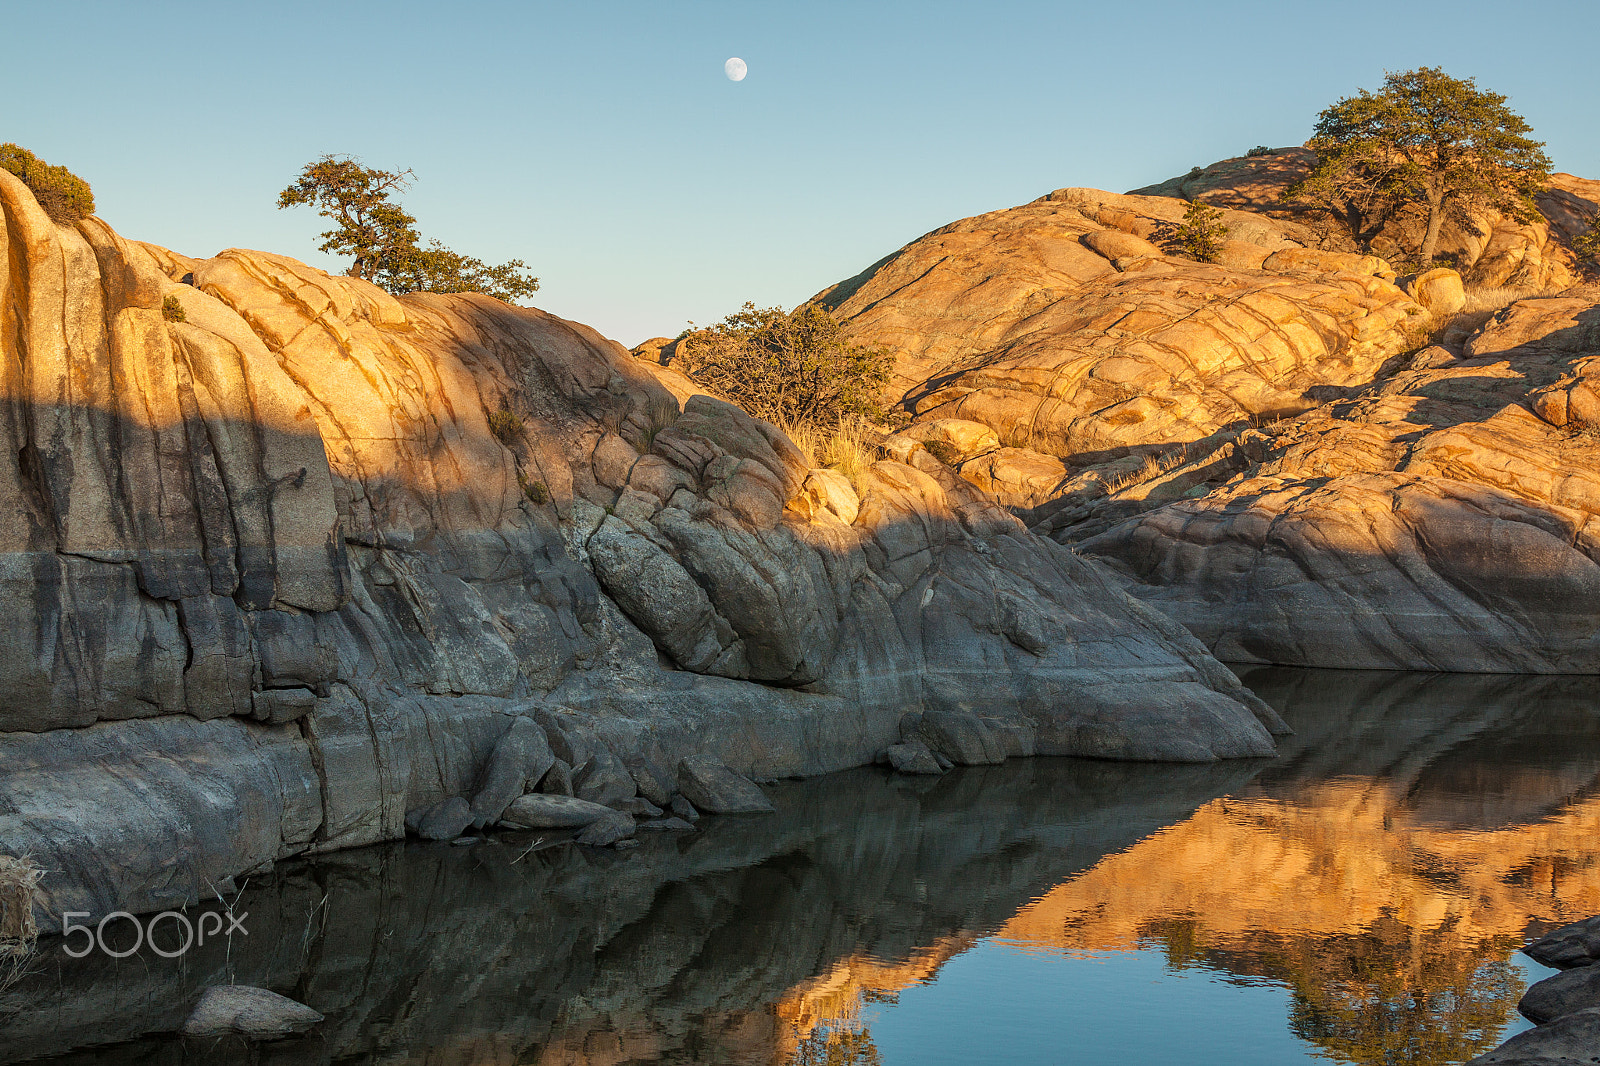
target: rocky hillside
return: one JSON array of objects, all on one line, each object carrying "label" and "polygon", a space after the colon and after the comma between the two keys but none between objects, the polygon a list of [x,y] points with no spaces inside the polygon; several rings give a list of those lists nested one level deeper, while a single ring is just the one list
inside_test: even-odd
[{"label": "rocky hillside", "polygon": [[[1600,672],[1596,535],[1596,390],[1591,363],[1600,345],[1591,323],[1600,292],[1578,286],[1568,241],[1600,215],[1600,184],[1560,174],[1540,200],[1545,220],[1525,225],[1496,216],[1456,223],[1446,244],[1467,276],[1445,268],[1397,278],[1384,259],[1346,251],[1329,219],[1277,199],[1307,168],[1304,152],[1287,150],[1225,163],[1125,196],[1075,188],[939,229],[815,298],[842,316],[854,338],[895,348],[911,426],[885,444],[901,460],[929,452],[1023,518],[1032,529],[1114,564],[1137,594],[1185,624],[1224,659],[1304,665],[1481,671]],[[1184,196],[1221,206],[1230,235],[1216,264],[1178,256],[1169,238],[1185,209]],[[1568,287],[1515,303],[1519,290]]]},{"label": "rocky hillside", "polygon": [[778,430],[645,365],[586,327],[479,296],[393,296],[280,256],[234,249],[202,262],[122,239],[100,220],[52,224],[20,181],[0,172],[0,308],[5,374],[0,471],[0,610],[10,636],[0,659],[0,849],[45,865],[51,912],[161,909],[211,894],[237,874],[288,855],[398,837],[425,812],[468,810],[471,824],[488,824],[525,788],[564,792],[632,811],[673,800],[690,783],[689,754],[757,780],[870,763],[898,741],[925,763],[993,762],[1033,752],[1184,761],[1270,753],[1278,720],[1184,630],[1126,595],[1102,567],[1032,534],[991,498],[925,454],[875,464],[854,483],[810,463]]}]

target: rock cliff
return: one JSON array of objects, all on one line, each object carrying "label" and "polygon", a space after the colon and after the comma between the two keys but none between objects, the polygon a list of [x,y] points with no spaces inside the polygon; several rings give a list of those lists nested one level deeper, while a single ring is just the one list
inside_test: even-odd
[{"label": "rock cliff", "polygon": [[[1600,673],[1600,336],[1600,292],[1592,288],[1513,303],[1470,339],[1459,358],[1439,348],[1423,350],[1408,369],[1356,396],[1238,437],[1139,488],[1139,499],[1113,505],[1144,511],[1100,532],[1093,504],[1082,515],[1080,551],[1110,561],[1129,577],[1134,591],[1187,625],[1225,659],[1302,665],[1534,673]],[[1073,541],[1080,527],[1067,523],[1055,535]]]},{"label": "rock cliff", "polygon": [[395,297],[273,254],[235,250],[201,261],[123,239],[98,219],[54,225],[21,183],[0,172],[0,333],[5,397],[0,407],[0,610],[11,637],[0,655],[0,848],[41,862],[51,911],[155,910],[212,895],[239,873],[285,856],[399,837],[410,815],[446,799],[482,796],[502,738],[550,746],[534,786],[613,804],[674,797],[685,757],[701,753],[757,780],[858,766],[909,735],[953,762],[992,762],[1033,752],[1184,761],[1269,754],[1277,718],[1182,629],[1126,595],[1101,567],[1026,531],[1010,513],[925,453],[877,463],[853,483],[811,464],[784,435],[579,325],[475,295]]},{"label": "rock cliff", "polygon": [[[1075,188],[938,229],[814,299],[842,317],[853,338],[894,348],[910,426],[885,443],[903,461],[927,452],[1023,518],[1032,530],[1114,564],[1139,596],[1187,626],[1224,660],[1362,668],[1600,673],[1595,433],[1600,433],[1595,291],[1580,286],[1568,242],[1600,216],[1600,184],[1560,174],[1539,200],[1543,220],[1525,224],[1496,215],[1453,222],[1444,247],[1461,267],[1397,277],[1383,258],[1357,255],[1324,210],[1279,203],[1279,194],[1308,170],[1307,153],[1291,149],[1226,162],[1125,196]],[[1168,254],[1188,197],[1221,207],[1230,234],[1214,264]],[[1385,238],[1398,251],[1413,220],[1398,217]]]}]

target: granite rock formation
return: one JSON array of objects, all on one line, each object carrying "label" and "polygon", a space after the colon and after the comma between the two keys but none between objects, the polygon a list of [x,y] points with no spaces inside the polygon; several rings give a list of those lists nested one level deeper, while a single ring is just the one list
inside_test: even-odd
[{"label": "granite rock formation", "polygon": [[1233,236],[1216,264],[1168,254],[1185,205],[1165,196],[1122,196],[1091,189],[1062,189],[1025,205],[951,223],[813,298],[844,321],[853,339],[893,349],[898,357],[896,387],[917,420],[956,419],[989,425],[1003,446],[1064,458],[1077,465],[1204,438],[1224,427],[1308,410],[1331,388],[1367,383],[1410,342],[1427,313],[1393,283],[1394,274],[1380,258],[1317,249],[1317,237],[1303,226],[1240,210],[1224,214]]},{"label": "granite rock formation", "polygon": [[1409,368],[1369,389],[1297,418],[1240,434],[1130,492],[1080,505],[1037,526],[1118,567],[1136,593],[1189,627],[1223,659],[1341,667],[1543,673],[1600,673],[1600,367],[1600,291],[1590,288],[1512,303],[1469,340],[1459,357],[1437,347],[1420,352]]},{"label": "granite rock formation", "polygon": [[97,218],[58,227],[17,180],[0,173],[0,324],[5,376],[0,418],[0,611],[11,637],[0,653],[0,847],[49,867],[47,929],[61,911],[157,910],[227,891],[235,875],[289,855],[395,839],[431,811],[481,825],[529,787],[611,805],[678,800],[681,763],[696,754],[757,781],[859,766],[922,730],[920,715],[941,715],[1004,756],[1049,753],[1182,761],[1269,754],[1278,720],[1185,631],[1126,595],[1101,567],[1030,533],[983,492],[924,455],[879,462],[853,483],[810,464],[783,434],[577,324],[475,295],[404,297],[267,253],[231,250],[202,261],[122,239]]}]

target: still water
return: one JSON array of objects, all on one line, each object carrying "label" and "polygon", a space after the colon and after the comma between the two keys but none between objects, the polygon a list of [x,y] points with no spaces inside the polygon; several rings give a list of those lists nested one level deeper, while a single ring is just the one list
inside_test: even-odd
[{"label": "still water", "polygon": [[[1549,973],[1515,952],[1530,935],[1600,911],[1600,700],[1594,678],[1503,678],[1257,669],[1243,675],[1297,729],[1276,759],[1185,768],[1037,758],[922,780],[866,770],[772,788],[777,817],[711,819],[698,834],[658,837],[616,855],[511,836],[469,848],[395,844],[287,866],[243,891],[250,935],[182,958],[70,959],[50,945],[35,973],[0,998],[0,1062],[514,1064],[605,1066],[650,1062],[828,1066],[927,1064],[1126,1064],[1461,1063],[1525,1027],[1513,1009],[1527,983]],[[328,1015],[316,1034],[278,1045],[187,1044],[171,1036],[201,988],[230,978],[289,994]]]}]

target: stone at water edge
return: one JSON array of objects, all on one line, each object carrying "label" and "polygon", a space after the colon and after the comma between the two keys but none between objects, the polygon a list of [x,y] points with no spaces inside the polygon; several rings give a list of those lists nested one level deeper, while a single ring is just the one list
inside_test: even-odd
[{"label": "stone at water edge", "polygon": [[1600,962],[1600,915],[1561,927],[1525,947],[1523,952],[1541,964],[1563,970]]},{"label": "stone at water edge", "polygon": [[1600,1007],[1600,965],[1591,964],[1567,970],[1540,981],[1530,987],[1518,1004],[1518,1011],[1535,1024],[1543,1024],[1557,1018],[1582,1010]]},{"label": "stone at water edge", "polygon": [[639,822],[637,828],[643,830],[690,832],[696,831],[696,826],[685,820],[675,816],[655,818]]},{"label": "stone at water edge", "polygon": [[496,744],[484,770],[478,789],[471,802],[473,823],[478,829],[499,819],[509,804],[537,784],[554,765],[555,759],[543,729],[531,718],[519,715]]},{"label": "stone at water edge", "polygon": [[669,804],[670,811],[679,818],[691,823],[698,821],[700,815],[696,808],[681,794],[672,797]]},{"label": "stone at water edge", "polygon": [[1561,1017],[1549,1023],[1517,1035],[1495,1049],[1470,1061],[1466,1066],[1573,1066],[1600,1060],[1600,1009],[1587,1009]]},{"label": "stone at water edge", "polygon": [[932,752],[924,742],[919,739],[912,740],[891,746],[887,750],[887,756],[894,769],[899,773],[936,775],[944,772]]},{"label": "stone at water edge", "polygon": [[264,989],[248,986],[216,986],[206,990],[182,1028],[183,1035],[197,1038],[239,1035],[258,1040],[278,1039],[305,1032],[324,1020],[323,1015],[296,1001]]},{"label": "stone at water edge", "polygon": [[616,845],[633,836],[637,828],[634,819],[629,815],[613,811],[587,826],[574,838],[576,843],[599,847]]},{"label": "stone at water edge", "polygon": [[759,787],[712,756],[696,755],[683,759],[679,768],[679,787],[685,797],[701,812],[719,814],[773,813],[774,809]]},{"label": "stone at water edge", "polygon": [[467,802],[460,797],[452,797],[436,804],[423,814],[417,824],[417,834],[424,839],[435,841],[452,841],[458,838],[473,821],[473,813]]},{"label": "stone at water edge", "polygon": [[501,815],[500,824],[516,828],[583,828],[617,813],[604,805],[574,797],[549,794],[529,794],[514,800]]}]

